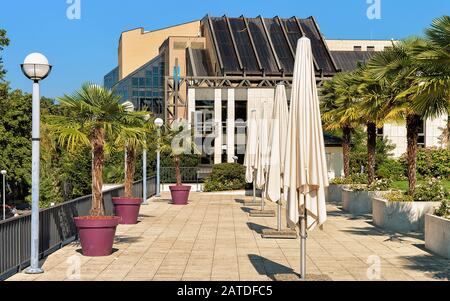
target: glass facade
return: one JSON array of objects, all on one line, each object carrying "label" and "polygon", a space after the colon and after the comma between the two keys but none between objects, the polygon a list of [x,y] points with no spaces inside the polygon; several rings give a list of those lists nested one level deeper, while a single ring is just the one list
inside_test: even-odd
[{"label": "glass facade", "polygon": [[114,68],[114,69],[104,76],[104,87],[108,89],[112,89],[112,88],[119,80],[119,67]]},{"label": "glass facade", "polygon": [[158,117],[163,117],[164,97],[164,61],[162,56],[158,56],[121,80],[112,85],[110,84],[111,80],[114,76],[114,70],[105,76],[104,84],[106,88],[109,85],[115,89],[117,94],[121,96],[123,102],[128,101],[132,102],[137,110],[140,110],[146,108]]}]

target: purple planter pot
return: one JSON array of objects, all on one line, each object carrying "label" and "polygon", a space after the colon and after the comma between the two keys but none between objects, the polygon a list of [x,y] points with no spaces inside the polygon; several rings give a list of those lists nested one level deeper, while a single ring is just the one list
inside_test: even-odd
[{"label": "purple planter pot", "polygon": [[115,215],[121,218],[119,224],[136,224],[140,208],[142,202],[142,198],[137,198],[117,197],[113,197],[112,202],[114,206]]},{"label": "purple planter pot", "polygon": [[191,187],[192,186],[178,185],[171,185],[173,186],[169,186],[169,188],[171,192],[172,200],[174,205],[187,205],[188,203],[189,194]]},{"label": "purple planter pot", "polygon": [[75,223],[78,229],[80,242],[82,247],[82,255],[96,257],[97,256],[108,256],[112,254],[112,250],[116,229],[119,222],[119,217],[109,216],[88,216],[86,217],[74,217]]}]

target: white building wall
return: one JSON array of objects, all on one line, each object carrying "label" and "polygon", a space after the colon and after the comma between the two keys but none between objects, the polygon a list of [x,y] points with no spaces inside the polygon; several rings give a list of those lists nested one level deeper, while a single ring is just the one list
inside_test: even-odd
[{"label": "white building wall", "polygon": [[[374,46],[376,51],[382,51],[386,47],[392,46],[392,40],[347,40],[331,39],[327,39],[326,41],[328,48],[332,51],[353,51],[355,46],[361,46],[361,51],[367,51],[367,46]],[[398,41],[394,41],[394,43],[396,42]]]},{"label": "white building wall", "polygon": [[397,158],[406,152],[407,148],[406,127],[406,122],[399,122],[397,123],[385,123],[383,130],[383,134],[385,139],[389,139],[390,143],[394,144],[395,148],[393,151],[393,156]]},{"label": "white building wall", "polygon": [[250,113],[252,109],[256,109],[257,113],[257,116],[262,116],[263,109],[263,104],[265,104],[265,108],[271,112],[272,112],[273,106],[274,96],[275,90],[270,88],[264,89],[266,88],[257,88],[253,89],[248,89],[247,119],[250,117]]},{"label": "white building wall", "polygon": [[447,126],[447,120],[448,116],[446,114],[441,116],[434,119],[428,119],[426,120],[425,129],[425,143],[426,147],[445,147],[445,145],[442,140],[444,131]]},{"label": "white building wall", "polygon": [[[393,152],[393,156],[397,158],[406,153],[407,147],[406,126],[406,122],[400,122],[396,123],[386,123],[384,126],[383,133],[385,138],[389,139],[391,143],[395,145],[395,148]],[[425,147],[446,147],[441,142],[443,131],[445,130],[447,121],[447,116],[444,115],[434,119],[427,119],[425,123]]]},{"label": "white building wall", "polygon": [[343,152],[342,147],[325,147],[326,158],[327,164],[328,174],[328,178],[331,179],[344,176],[343,163]]}]

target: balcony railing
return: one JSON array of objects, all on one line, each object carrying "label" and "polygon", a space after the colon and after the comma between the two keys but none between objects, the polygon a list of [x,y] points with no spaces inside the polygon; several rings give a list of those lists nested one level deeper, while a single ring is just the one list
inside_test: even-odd
[{"label": "balcony railing", "polygon": [[[39,258],[41,259],[70,243],[77,240],[77,230],[74,221],[74,217],[89,215],[89,211],[91,206],[91,195],[87,195],[49,208],[40,210],[39,247]],[[29,265],[31,252],[30,246],[31,226],[31,214],[27,214],[13,218],[0,222],[0,280],[6,279]],[[113,210],[112,197],[122,196],[124,192],[124,185],[104,191],[103,195],[105,211],[107,215],[113,215]],[[155,195],[156,187],[155,177],[150,177],[147,182],[147,191],[148,197]],[[142,181],[134,182],[133,189],[134,196],[142,196]]]}]

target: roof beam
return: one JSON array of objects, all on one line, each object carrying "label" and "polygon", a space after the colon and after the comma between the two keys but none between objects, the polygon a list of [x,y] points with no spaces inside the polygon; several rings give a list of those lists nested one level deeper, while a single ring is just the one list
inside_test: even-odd
[{"label": "roof beam", "polygon": [[207,15],[208,22],[210,29],[213,42],[216,52],[219,63],[220,68],[224,73],[224,67],[223,62],[218,45],[217,39],[215,35],[214,28],[212,21],[209,15]]},{"label": "roof beam", "polygon": [[269,43],[271,49],[273,54],[278,68],[280,72],[283,72],[283,69],[281,65],[275,49],[271,39],[270,34],[265,24],[264,18],[261,16],[259,16],[259,18],[261,22],[265,33]]},{"label": "roof beam", "polygon": [[249,38],[255,57],[259,68],[264,74],[264,69],[263,67],[257,51],[256,48],[251,32],[250,27],[248,23],[248,21],[242,14],[242,18],[246,27],[246,28]]},{"label": "roof beam", "polygon": [[322,35],[320,29],[316,20],[314,16],[311,17],[314,25],[320,37],[320,38],[326,49],[327,54],[331,61],[334,68],[337,72],[341,71],[340,68],[338,68],[336,63],[329,49],[327,44]]},{"label": "roof beam", "polygon": [[240,55],[234,36],[231,25],[229,19],[225,14],[224,17],[229,31],[235,53],[238,60],[239,66],[242,71],[244,69],[242,61]]},{"label": "roof beam", "polygon": [[294,60],[295,60],[295,51],[294,51],[292,46],[288,35],[285,27],[283,23],[283,20],[278,16],[276,16],[276,18],[282,30],[284,36],[289,47],[289,49]]},{"label": "roof beam", "polygon": [[[307,37],[299,20],[297,17],[292,17],[295,19],[296,23],[299,28],[300,31],[302,35],[302,37]],[[316,71],[322,72],[322,70],[318,65],[314,55],[314,53],[312,53],[313,60]]]},{"label": "roof beam", "polygon": [[190,61],[190,63],[192,70],[194,76],[198,76],[197,69],[196,71],[196,66],[194,61],[193,52],[192,54],[192,49],[193,48],[189,47],[187,49]]}]

